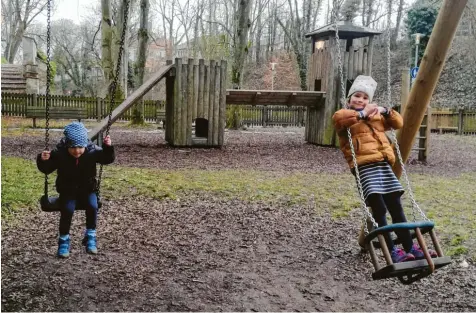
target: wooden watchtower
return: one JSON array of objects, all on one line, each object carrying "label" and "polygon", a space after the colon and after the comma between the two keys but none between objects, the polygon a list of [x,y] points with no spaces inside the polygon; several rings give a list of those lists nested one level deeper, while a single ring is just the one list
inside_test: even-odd
[{"label": "wooden watchtower", "polygon": [[[305,34],[312,39],[312,53],[309,61],[307,86],[309,91],[322,91],[326,93],[325,106],[309,107],[307,116],[305,140],[312,144],[336,146],[337,142],[332,120],[332,115],[343,106],[339,100],[342,96],[335,37],[336,30],[334,23]],[[372,68],[373,40],[374,36],[382,33],[367,27],[353,25],[349,22],[339,22],[338,24],[341,52],[346,90],[346,93],[353,81],[359,75],[371,75]]]}]

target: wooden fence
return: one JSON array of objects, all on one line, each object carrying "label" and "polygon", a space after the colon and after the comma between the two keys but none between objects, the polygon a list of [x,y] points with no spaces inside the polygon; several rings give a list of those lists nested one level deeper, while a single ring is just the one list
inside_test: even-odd
[{"label": "wooden fence", "polygon": [[250,126],[280,126],[303,127],[305,123],[305,117],[306,107],[268,106],[243,106],[241,113],[241,123]]},{"label": "wooden fence", "polygon": [[[241,119],[242,123],[251,126],[281,126],[304,127],[306,118],[306,107],[270,106],[258,106],[243,106],[242,109]],[[430,127],[432,132],[445,133],[451,132],[462,135],[476,135],[476,110],[472,110],[462,109],[454,111],[447,109],[432,108]],[[91,97],[81,97],[61,96],[53,95],[51,98],[51,106],[60,107],[78,107],[87,108],[88,119],[102,119],[108,115],[109,101],[103,99]],[[24,117],[26,113],[26,106],[45,106],[46,102],[45,95],[2,93],[1,95],[2,115]],[[157,111],[165,110],[165,105],[164,101],[154,100],[144,100],[144,117],[147,122],[157,122]],[[119,120],[124,121],[132,120],[134,108],[130,108]],[[116,101],[114,106],[118,106],[122,101]]]},{"label": "wooden fence", "polygon": [[456,111],[446,110],[438,110],[432,109],[431,117],[430,122],[430,128],[432,132],[445,133],[456,133],[460,135],[476,135],[476,111],[469,111],[464,109],[460,109]]},{"label": "wooden fence", "polygon": [[[57,95],[51,95],[50,107],[68,107],[87,108],[87,119],[101,119],[107,116],[109,112],[110,100],[91,97],[76,97]],[[26,117],[26,106],[46,106],[46,95],[3,93],[1,94],[2,116],[11,116]],[[165,109],[165,102],[156,100],[144,100],[144,117],[146,122],[156,122],[157,118],[157,109]],[[133,118],[134,107],[132,107],[118,120],[125,121],[129,121]],[[114,108],[118,106],[122,101],[117,99],[114,104]]]}]

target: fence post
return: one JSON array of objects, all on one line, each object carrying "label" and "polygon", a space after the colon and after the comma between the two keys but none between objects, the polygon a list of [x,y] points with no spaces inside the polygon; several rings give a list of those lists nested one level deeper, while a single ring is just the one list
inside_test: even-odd
[{"label": "fence post", "polygon": [[267,126],[268,118],[268,110],[266,104],[264,107],[263,105],[262,118],[262,123],[263,127],[266,127]]},{"label": "fence post", "polygon": [[96,103],[96,109],[97,121],[99,122],[101,119],[101,99],[98,97],[97,96]]},{"label": "fence post", "polygon": [[464,130],[463,128],[464,122],[463,124],[464,116],[464,108],[460,108],[459,110],[458,119],[458,135],[463,135]]}]

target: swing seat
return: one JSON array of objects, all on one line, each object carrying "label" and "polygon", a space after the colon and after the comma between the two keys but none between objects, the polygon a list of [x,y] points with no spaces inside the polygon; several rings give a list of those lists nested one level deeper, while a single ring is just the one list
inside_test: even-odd
[{"label": "swing seat", "polygon": [[[386,266],[371,274],[373,279],[374,280],[387,279],[397,277],[404,284],[410,284],[414,282],[432,274],[427,260],[423,259],[413,261],[398,263]],[[435,258],[432,259],[434,265],[436,269],[443,267],[451,263],[451,257],[447,256]]]},{"label": "swing seat", "polygon": [[[403,284],[410,284],[432,274],[437,269],[448,265],[452,262],[450,257],[443,255],[433,229],[435,225],[433,222],[425,221],[426,222],[403,223],[397,223],[378,228],[369,233],[365,238],[365,243],[369,250],[375,270],[371,277],[375,280],[397,277]],[[429,232],[438,254],[438,258],[427,258],[413,261],[398,263],[392,263],[390,255],[386,255],[387,265],[383,267],[379,267],[376,254],[374,249],[376,245],[374,239],[379,238],[378,247],[381,248],[384,244],[384,255],[389,252],[382,235],[399,229],[404,229],[413,230],[412,237],[416,237],[419,242],[424,242],[422,235]],[[399,242],[397,239],[393,242]]]},{"label": "swing seat", "polygon": [[[42,211],[47,212],[60,212],[59,197],[49,197],[45,195],[43,195],[40,199],[40,206]],[[102,203],[100,199],[98,197],[98,209],[102,208]],[[82,207],[75,209],[78,210],[84,210],[86,209]]]}]

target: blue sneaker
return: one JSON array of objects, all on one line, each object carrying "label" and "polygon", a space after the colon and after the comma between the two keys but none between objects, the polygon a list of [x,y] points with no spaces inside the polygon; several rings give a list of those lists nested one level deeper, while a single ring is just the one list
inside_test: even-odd
[{"label": "blue sneaker", "polygon": [[61,235],[58,240],[58,249],[57,256],[61,258],[65,258],[69,257],[70,251],[70,236],[68,235]]},{"label": "blue sneaker", "polygon": [[92,254],[97,254],[97,249],[96,230],[94,229],[87,229],[82,243],[86,246],[86,252]]},{"label": "blue sneaker", "polygon": [[391,256],[393,263],[399,263],[403,262],[414,261],[415,260],[415,256],[413,254],[409,253],[407,253],[403,250],[399,248],[395,247],[394,247],[391,253]]}]

